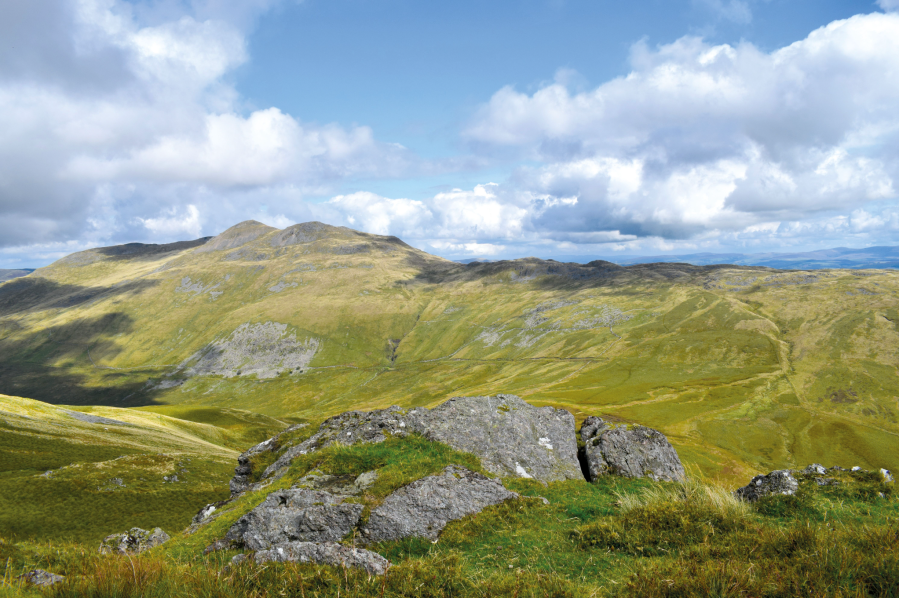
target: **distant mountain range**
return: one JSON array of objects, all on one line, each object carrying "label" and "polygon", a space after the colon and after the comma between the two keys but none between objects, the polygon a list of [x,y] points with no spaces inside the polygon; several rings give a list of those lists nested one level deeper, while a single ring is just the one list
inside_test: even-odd
[{"label": "distant mountain range", "polygon": [[[720,264],[729,264],[745,266],[762,266],[780,269],[790,269],[809,270],[834,268],[857,269],[882,268],[899,268],[899,247],[882,246],[859,249],[841,247],[808,252],[743,254],[739,253],[700,253],[680,255],[668,255],[621,257],[606,257],[602,259],[624,266],[651,263],[684,263],[700,266]],[[596,258],[581,256],[559,256],[556,261],[571,261],[584,263]],[[482,259],[459,260],[459,263],[488,262],[494,260]]]},{"label": "distant mountain range", "polygon": [[2,282],[27,275],[34,271],[33,269],[0,269],[0,282]]}]

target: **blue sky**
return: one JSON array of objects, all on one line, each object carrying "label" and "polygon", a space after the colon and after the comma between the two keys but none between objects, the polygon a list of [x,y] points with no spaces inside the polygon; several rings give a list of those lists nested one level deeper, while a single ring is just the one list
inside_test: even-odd
[{"label": "blue sky", "polygon": [[872,2],[816,0],[709,0],[616,2],[561,0],[414,2],[406,0],[161,0],[150,2],[115,0],[0,0],[6,18],[0,24],[0,238],[0,267],[35,267],[82,248],[135,241],[166,242],[213,234],[251,217],[279,227],[312,219],[402,238],[417,247],[449,258],[650,255],[707,251],[786,251],[899,243],[899,0]]}]

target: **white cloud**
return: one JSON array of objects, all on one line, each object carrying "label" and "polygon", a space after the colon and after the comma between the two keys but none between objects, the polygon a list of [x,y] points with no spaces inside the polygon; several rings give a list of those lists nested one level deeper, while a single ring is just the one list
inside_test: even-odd
[{"label": "white cloud", "polygon": [[[87,236],[108,241],[174,240],[208,227],[211,234],[247,217],[246,206],[237,201],[251,189],[298,216],[309,211],[296,203],[307,193],[322,193],[341,180],[356,176],[385,177],[404,173],[415,160],[399,145],[378,142],[369,127],[307,124],[276,108],[262,108],[245,115],[238,95],[226,77],[247,60],[246,22],[276,0],[161,2],[135,5],[123,0],[38,0],[16,9],[17,28],[0,24],[0,36],[14,41],[0,48],[0,229],[0,247]],[[189,204],[199,213],[196,223],[180,216]]]},{"label": "white cloud", "polygon": [[199,210],[190,203],[183,212],[174,208],[167,210],[165,215],[154,218],[137,218],[148,230],[157,235],[169,238],[184,235],[194,238],[201,236],[200,232],[202,228]]},{"label": "white cloud", "polygon": [[885,11],[889,12],[899,10],[899,0],[877,0],[877,4]]},{"label": "white cloud", "polygon": [[588,91],[573,93],[557,80],[529,95],[507,87],[498,91],[478,112],[464,133],[481,152],[517,150],[522,157],[542,161],[546,165],[523,169],[496,193],[508,198],[513,195],[576,198],[575,202],[553,205],[550,198],[519,217],[523,227],[559,240],[594,239],[600,233],[684,240],[712,233],[721,234],[772,221],[796,222],[895,198],[899,164],[899,24],[899,15],[874,13],[831,23],[792,45],[767,54],[750,44],[712,46],[691,36],[653,50],[640,43],[633,48],[631,73]]}]

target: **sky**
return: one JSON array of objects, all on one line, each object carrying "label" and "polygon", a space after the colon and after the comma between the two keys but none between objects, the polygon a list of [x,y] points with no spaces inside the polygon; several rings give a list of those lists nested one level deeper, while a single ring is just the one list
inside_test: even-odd
[{"label": "sky", "polygon": [[417,248],[452,259],[527,257],[589,259],[705,252],[791,252],[843,246],[899,245],[899,0],[490,0],[0,0],[0,268],[39,267],[84,248],[132,242],[162,243],[214,235],[248,218],[278,227],[313,220],[401,238]]}]

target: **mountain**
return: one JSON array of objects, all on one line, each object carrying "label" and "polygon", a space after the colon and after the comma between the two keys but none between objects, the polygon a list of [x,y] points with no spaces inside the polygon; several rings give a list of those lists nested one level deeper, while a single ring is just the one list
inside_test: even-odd
[{"label": "mountain", "polygon": [[0,269],[0,282],[3,282],[27,275],[34,271],[33,269]]},{"label": "mountain", "polygon": [[611,260],[621,265],[668,262],[679,262],[697,265],[730,264],[736,265],[759,266],[781,269],[815,270],[820,269],[870,269],[899,268],[899,247],[882,246],[859,249],[846,248],[842,247],[808,252],[743,254],[737,253],[701,253],[671,256],[644,256],[625,258],[618,258]]},{"label": "mountain", "polygon": [[621,265],[599,260],[585,264],[529,259],[459,264],[419,251],[396,239],[313,222],[278,229],[248,220],[212,238],[167,245],[130,245],[82,251],[0,286],[0,392],[60,405],[242,409],[282,420],[318,419],[347,410],[435,405],[454,395],[518,394],[533,404],[565,407],[580,420],[590,415],[651,426],[667,434],[689,468],[726,480],[744,479],[749,473],[817,462],[899,469],[899,381],[895,348],[899,343],[898,279],[896,272],[841,270],[802,272],[738,265],[697,266],[680,263]]}]

